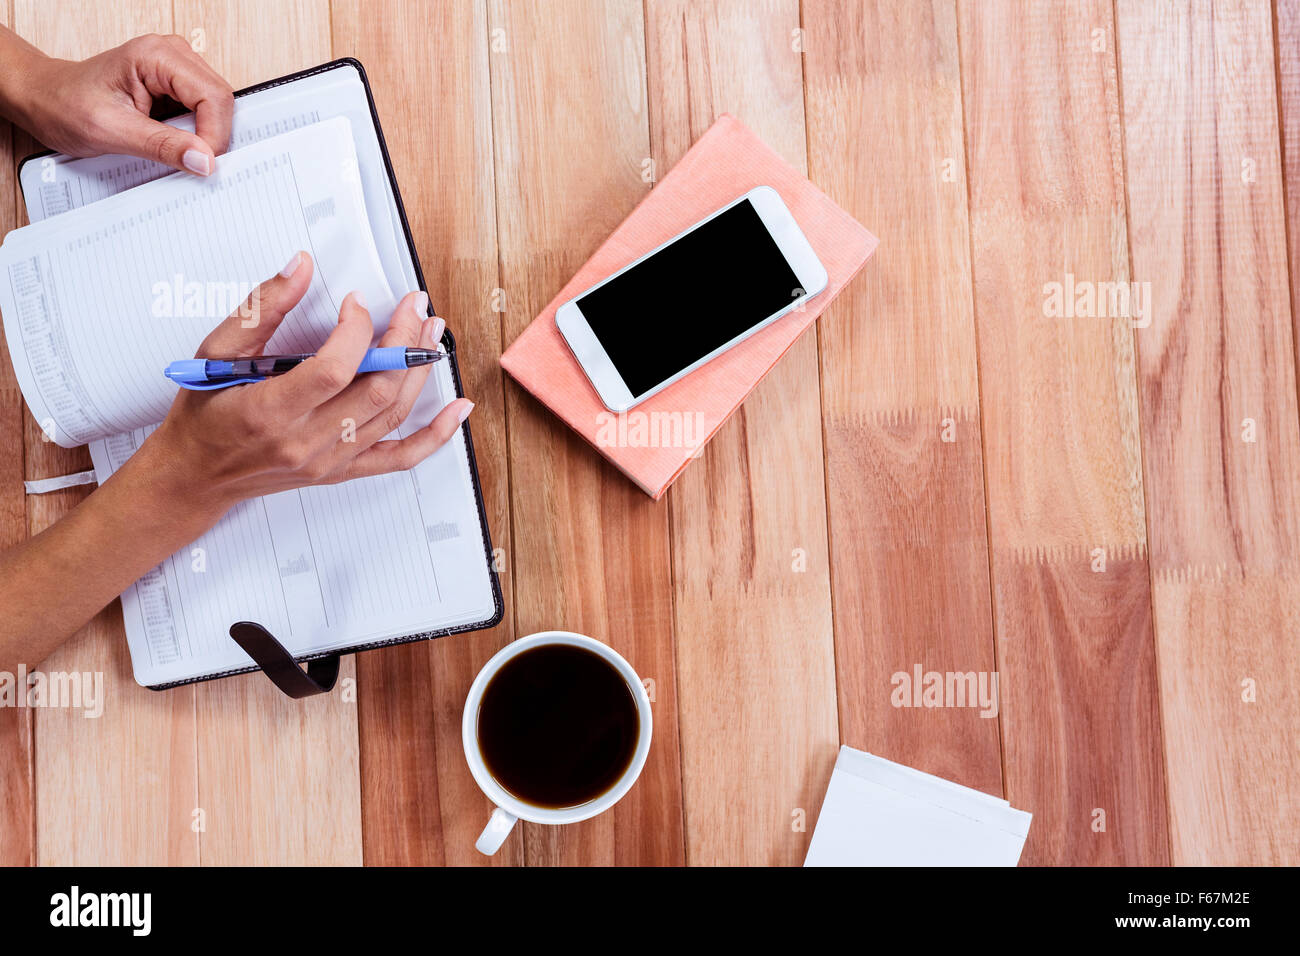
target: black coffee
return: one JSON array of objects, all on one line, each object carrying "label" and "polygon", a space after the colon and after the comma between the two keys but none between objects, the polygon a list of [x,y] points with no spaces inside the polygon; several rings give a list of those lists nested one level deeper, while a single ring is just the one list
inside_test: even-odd
[{"label": "black coffee", "polygon": [[639,734],[639,717],[634,695],[621,674],[603,658],[585,648],[558,644],[535,647],[512,658],[490,679],[480,702],[477,726],[480,751],[490,773],[503,788],[522,801],[544,808],[565,808],[589,802],[612,788],[633,761]]}]

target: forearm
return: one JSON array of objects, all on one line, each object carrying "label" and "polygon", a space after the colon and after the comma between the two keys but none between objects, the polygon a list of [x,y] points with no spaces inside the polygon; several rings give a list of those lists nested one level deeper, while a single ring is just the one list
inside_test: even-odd
[{"label": "forearm", "polygon": [[224,508],[189,496],[147,443],[136,456],[62,520],[33,538],[0,555],[0,671],[12,670],[20,663],[36,665],[136,580],[173,552],[196,539],[219,518]]},{"label": "forearm", "polygon": [[28,130],[33,129],[32,98],[40,86],[34,77],[37,67],[48,58],[37,49],[7,28],[0,26],[0,116]]}]

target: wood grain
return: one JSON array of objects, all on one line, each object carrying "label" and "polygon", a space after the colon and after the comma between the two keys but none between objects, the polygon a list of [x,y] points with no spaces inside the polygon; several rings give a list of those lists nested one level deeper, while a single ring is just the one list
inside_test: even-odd
[{"label": "wood grain", "polygon": [[331,9],[335,56],[357,56],[367,69],[431,298],[457,341],[459,363],[466,394],[477,403],[470,422],[481,481],[507,605],[505,621],[495,629],[363,654],[358,659],[363,831],[366,864],[508,864],[522,859],[522,836],[516,833],[494,857],[481,856],[472,846],[492,809],[469,773],[460,738],[460,719],[470,683],[487,659],[513,637],[509,493],[503,385],[501,315],[495,309],[499,287],[486,8],[479,0],[459,0],[433,8],[418,2],[336,2]]},{"label": "wood grain", "polygon": [[[1138,333],[1147,494],[1174,860],[1183,864],[1292,864],[1300,861],[1293,823],[1300,815],[1300,758],[1294,735],[1300,720],[1300,667],[1292,645],[1300,623],[1300,566],[1296,556],[1300,523],[1300,463],[1292,303],[1288,280],[1286,215],[1271,10],[1265,2],[1158,8],[1137,2],[1118,4],[1134,275],[1151,283],[1152,322]],[[1295,127],[1300,107],[1295,71],[1295,33],[1283,32],[1282,107],[1288,130],[1286,183],[1295,202]],[[1278,5],[1278,25],[1293,32],[1298,8],[1294,2]]]},{"label": "wood grain", "polygon": [[[527,863],[680,864],[684,854],[671,598],[672,588],[667,514],[517,387],[507,383],[506,400],[511,472],[516,631],[520,636],[552,627],[579,631],[610,643],[654,686],[654,738],[649,760],[636,787],[610,812],[580,824],[552,828],[524,825]],[[498,223],[506,342],[518,334],[647,191],[639,173],[650,154],[645,96],[645,40],[639,4],[586,2],[549,6],[490,2],[488,16]]]},{"label": "wood grain", "polygon": [[[118,601],[113,603],[41,665],[44,670],[103,674],[104,713],[90,720],[79,710],[50,708],[35,713],[36,765],[37,861],[43,865],[93,865],[192,864],[198,862],[198,837],[191,829],[192,812],[197,803],[194,694],[188,687],[160,695],[138,686],[133,679]],[[52,5],[26,0],[15,0],[14,30],[51,55],[80,59],[146,32],[171,32],[170,10],[147,5],[111,6],[89,0]],[[65,450],[44,439],[37,423],[27,414],[25,436],[27,478],[42,478],[90,468],[86,449]],[[28,498],[29,531],[35,535],[61,517],[89,493],[85,487]]]},{"label": "wood grain", "polygon": [[218,73],[237,89],[331,60],[330,0],[174,0],[174,31],[184,37]]},{"label": "wood grain", "polygon": [[[816,335],[806,334],[790,349],[670,491],[682,761],[688,863],[792,864],[802,862],[838,746]],[[797,1],[703,3],[657,0],[646,5],[652,154],[656,170],[667,171],[723,111],[733,113],[797,168],[806,169],[801,63],[790,37],[800,20]]]},{"label": "wood grain", "polygon": [[[32,712],[27,709],[0,707],[0,866],[25,865],[35,863],[35,833]],[[9,548],[27,537],[26,497],[23,490],[24,460],[22,454],[8,454],[0,463],[0,548]],[[0,343],[0,433],[20,447],[27,413],[16,381],[7,347]],[[0,120],[0,236],[16,226],[16,161],[14,135],[9,123]],[[8,26],[12,24],[11,0],[0,1],[0,24]]]},{"label": "wood grain", "polygon": [[[1277,65],[1280,131],[1288,246],[1288,256],[1293,333],[1300,313],[1300,255],[1300,41],[1300,0],[1274,0],[1273,42]],[[1300,367],[1300,334],[1292,334],[1296,344],[1296,365]]]},{"label": "wood grain", "polygon": [[958,6],[969,180],[975,302],[1001,696],[1005,794],[1013,805],[1036,814],[1022,860],[1026,863],[1167,863],[1169,849],[1146,539],[1132,330],[1126,317],[1104,314],[1078,318],[1050,314],[1049,283],[1128,281],[1129,271],[1112,13],[1109,2],[1076,2],[1066,5],[962,3]]},{"label": "wood grain", "polygon": [[[0,710],[0,864],[192,863],[555,864],[799,863],[839,741],[981,788],[1035,813],[1024,863],[1298,863],[1300,670],[1292,645],[1300,624],[1300,425],[1296,376],[1300,279],[1300,0],[1187,3],[846,0],[583,0],[573,3],[255,0],[0,0],[0,19],[52,55],[81,58],[145,32],[181,32],[237,87],[347,54],[366,64],[433,301],[457,338],[493,538],[502,551],[508,618],[492,631],[361,655],[329,698],[291,704],[256,676],[154,694],[135,685],[116,602],[42,665],[48,670],[104,672],[105,712]],[[875,258],[656,505],[500,373],[498,355],[720,112],[733,112],[883,239]],[[490,861],[471,849],[489,808],[466,771],[457,731],[466,688],[482,661],[512,637],[558,626],[610,641],[654,685],[655,743],[642,780],[611,814],[564,829],[526,826]],[[0,433],[24,450],[0,465],[0,548],[51,525],[87,495],[86,487],[27,498],[20,481],[89,468],[88,454],[43,441],[0,354]],[[922,670],[1000,673],[1000,714],[891,706],[892,674]],[[1075,282],[1150,282],[1148,317],[1046,315],[1046,286]],[[0,124],[0,233],[24,221],[14,164],[37,144]]]},{"label": "wood grain", "polygon": [[[868,6],[846,2],[817,8],[806,24],[805,72],[811,177],[856,217],[886,238],[862,276],[849,286],[820,322],[823,396],[836,625],[837,682],[841,735],[845,743],[994,794],[1003,792],[997,713],[978,706],[927,708],[894,706],[894,674],[996,672],[991,605],[956,14],[953,2],[913,3],[905,0]],[[871,146],[887,128],[888,139]]]},{"label": "wood grain", "polygon": [[[196,685],[198,806],[204,813],[204,827],[200,835],[201,861],[206,865],[254,864],[341,865],[362,863],[355,664],[353,657],[344,658],[335,692],[305,701],[290,701],[259,673]],[[330,60],[330,10],[326,0],[203,2],[199,0],[176,0],[174,29],[194,43],[201,40],[203,53],[236,89]]]}]

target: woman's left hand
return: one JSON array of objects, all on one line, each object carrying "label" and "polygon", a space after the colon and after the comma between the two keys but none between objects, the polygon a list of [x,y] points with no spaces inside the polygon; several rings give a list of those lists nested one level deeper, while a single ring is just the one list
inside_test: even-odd
[{"label": "woman's left hand", "polygon": [[[46,146],[79,158],[111,152],[137,156],[200,175],[209,175],[215,168],[216,157],[228,147],[233,111],[233,88],[178,36],[143,35],[81,62],[50,58],[6,31],[5,68],[9,114]],[[149,118],[154,97],[168,96],[195,112],[196,133],[190,133]]]}]

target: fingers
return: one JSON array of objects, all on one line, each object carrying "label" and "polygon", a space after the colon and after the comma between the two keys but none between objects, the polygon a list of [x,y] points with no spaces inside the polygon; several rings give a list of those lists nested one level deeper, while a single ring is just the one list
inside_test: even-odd
[{"label": "fingers", "polygon": [[195,52],[182,37],[164,37],[152,59],[152,69],[140,71],[141,78],[153,96],[167,95],[195,112],[197,136],[205,147],[215,155],[225,151],[229,143],[234,106],[233,88]]},{"label": "fingers", "polygon": [[199,347],[196,358],[230,358],[261,354],[266,344],[287,314],[299,303],[310,284],[313,271],[312,259],[304,252],[297,252],[280,273],[259,285],[238,309],[213,330]]},{"label": "fingers", "polygon": [[284,406],[286,410],[298,416],[305,415],[340,393],[352,383],[373,335],[373,325],[359,293],[353,291],[344,300],[340,310],[338,325],[315,355],[287,373],[269,380],[267,384],[274,400]]},{"label": "fingers", "polygon": [[195,112],[196,135],[219,156],[229,148],[233,118],[234,100],[232,87],[195,55],[195,60],[206,69],[208,75],[178,79],[177,91],[180,100]]},{"label": "fingers", "polygon": [[[360,447],[364,447],[396,428],[405,417],[406,412],[396,406],[405,381],[412,373],[404,370],[371,373],[359,376],[345,389],[318,409],[317,416],[330,427],[340,427],[345,421],[358,430],[357,437]],[[406,295],[391,316],[388,328],[379,343],[379,347],[413,347],[420,343],[429,298],[423,291]],[[375,429],[367,429],[369,439],[363,442],[360,428],[373,422],[380,434],[372,434]],[[421,380],[427,375],[427,368],[423,368]]]},{"label": "fingers", "polygon": [[[425,385],[433,365],[424,365],[405,372],[395,401],[387,410],[377,415],[358,429],[356,436],[358,448],[365,449],[394,431],[406,420]],[[417,347],[435,349],[445,327],[445,320],[435,317],[423,322]]]},{"label": "fingers", "polygon": [[461,398],[449,403],[425,428],[404,439],[377,442],[352,460],[345,469],[330,480],[341,481],[382,474],[414,467],[451,439],[474,408],[474,402]]},{"label": "fingers", "polygon": [[99,144],[103,152],[119,153],[149,159],[178,170],[182,170],[203,176],[209,175],[215,167],[214,154],[206,142],[195,135],[149,118],[141,113],[123,110],[121,117],[115,117],[112,134]]},{"label": "fingers", "polygon": [[215,156],[228,148],[234,104],[232,87],[178,36],[165,37],[142,37],[132,42],[136,74],[151,96],[168,96],[194,111],[196,132],[192,134],[138,115],[133,121],[124,124],[119,151],[152,159],[179,170],[186,170],[199,175],[209,175],[215,168]]}]

